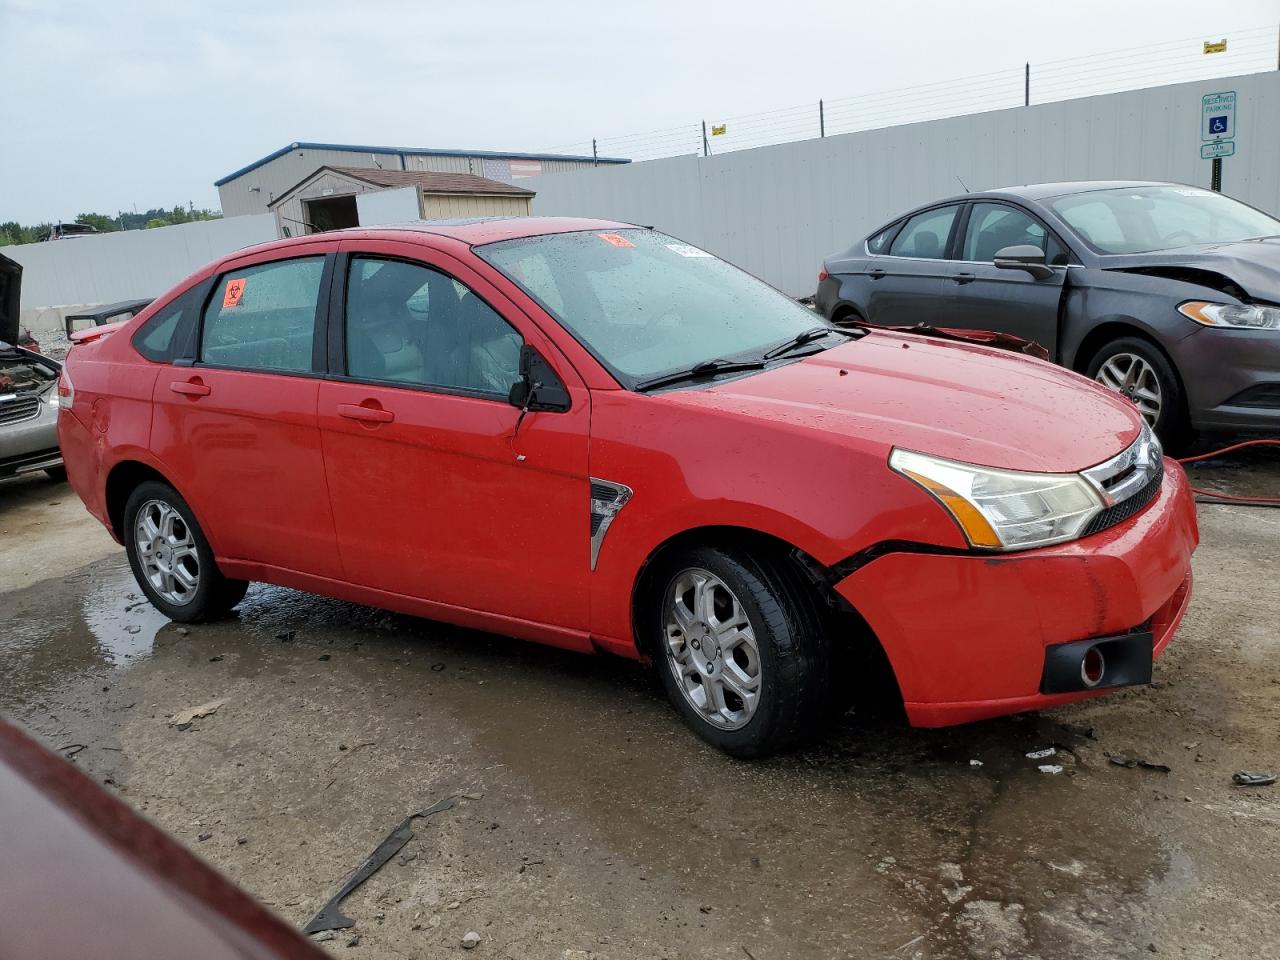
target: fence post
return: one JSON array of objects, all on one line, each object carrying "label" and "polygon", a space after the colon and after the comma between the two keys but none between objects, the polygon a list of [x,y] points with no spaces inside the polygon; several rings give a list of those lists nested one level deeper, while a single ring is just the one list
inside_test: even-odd
[{"label": "fence post", "polygon": [[702,122],[702,137],[704,153],[703,156],[705,157],[709,156],[709,145],[707,135],[706,123],[704,119]]},{"label": "fence post", "polygon": [[824,105],[823,100],[819,99],[819,104],[820,137],[825,138],[825,128]]},{"label": "fence post", "polygon": [[593,162],[593,166],[598,166],[597,140],[593,137],[592,144]]},{"label": "fence post", "polygon": [[1025,62],[1024,87],[1024,106],[1029,106],[1030,98],[1030,66],[1029,62]]}]

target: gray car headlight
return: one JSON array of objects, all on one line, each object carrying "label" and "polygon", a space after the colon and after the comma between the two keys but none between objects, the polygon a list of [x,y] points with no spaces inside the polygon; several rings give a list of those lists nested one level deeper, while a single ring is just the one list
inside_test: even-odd
[{"label": "gray car headlight", "polygon": [[1180,313],[1196,322],[1206,326],[1257,329],[1280,329],[1280,307],[1233,304],[1221,304],[1198,301],[1191,301],[1182,304],[1177,308]]},{"label": "gray car headlight", "polygon": [[925,488],[950,513],[973,547],[995,550],[1015,550],[1049,545],[1077,538],[1105,505],[1093,486],[1079,474],[1034,473],[1004,470],[957,462],[895,448],[888,461],[891,468]]}]

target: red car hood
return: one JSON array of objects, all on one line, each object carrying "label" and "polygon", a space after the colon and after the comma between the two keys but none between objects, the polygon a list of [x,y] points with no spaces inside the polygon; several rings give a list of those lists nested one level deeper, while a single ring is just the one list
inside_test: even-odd
[{"label": "red car hood", "polygon": [[704,389],[679,391],[665,395],[672,401],[840,436],[856,442],[899,447],[966,462],[1008,469],[1055,472],[1078,471],[1114,456],[1134,440],[1141,428],[1141,417],[1129,402],[1080,376],[1046,362],[988,348],[940,342],[919,336],[874,332],[865,337],[792,364]]}]

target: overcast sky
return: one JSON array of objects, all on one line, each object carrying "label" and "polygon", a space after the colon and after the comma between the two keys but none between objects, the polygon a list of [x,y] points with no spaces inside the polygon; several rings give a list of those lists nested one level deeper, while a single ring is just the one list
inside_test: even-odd
[{"label": "overcast sky", "polygon": [[[0,219],[29,223],[181,203],[218,207],[214,180],[294,140],[525,151],[544,150],[604,138],[958,78],[1069,58],[1188,38],[1188,61],[1132,56],[1130,74],[1173,83],[1197,67],[1198,42],[1278,22],[1277,0],[1169,0],[1026,5],[978,0],[863,2],[646,0],[639,3],[385,0],[232,2],[0,0]],[[1103,60],[1113,70],[1130,60]]]}]

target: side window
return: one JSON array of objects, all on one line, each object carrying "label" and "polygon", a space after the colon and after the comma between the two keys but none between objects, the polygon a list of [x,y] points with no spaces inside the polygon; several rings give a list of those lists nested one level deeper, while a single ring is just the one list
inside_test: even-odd
[{"label": "side window", "polygon": [[1054,266],[1067,263],[1066,251],[1048,232],[1044,226],[1025,212],[1008,205],[978,202],[974,204],[968,222],[961,259],[974,262],[991,262],[1000,249],[1013,245],[1032,245],[1046,252],[1046,261]]},{"label": "side window", "polygon": [[134,334],[132,341],[134,348],[149,360],[160,362],[171,360],[177,351],[183,347],[185,336],[198,309],[195,298],[202,285],[177,298],[142,324]]},{"label": "side window", "polygon": [[899,225],[899,223],[894,223],[871,238],[867,242],[867,247],[869,253],[876,254],[882,254],[886,252],[890,241]]},{"label": "side window", "polygon": [[894,256],[930,259],[945,259],[947,243],[959,206],[953,205],[918,214],[907,221],[892,243],[888,254]]},{"label": "side window", "polygon": [[350,262],[345,313],[347,375],[357,378],[443,388],[506,398],[519,376],[519,359],[523,341],[519,333],[465,285],[443,273],[420,264],[356,256]]},{"label": "side window", "polygon": [[230,367],[290,372],[308,372],[312,370],[312,348],[324,258],[318,256],[262,264],[230,271],[219,278],[204,313],[201,343],[201,359],[206,363]]}]

